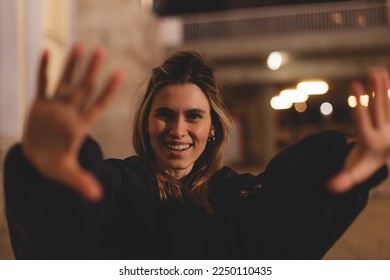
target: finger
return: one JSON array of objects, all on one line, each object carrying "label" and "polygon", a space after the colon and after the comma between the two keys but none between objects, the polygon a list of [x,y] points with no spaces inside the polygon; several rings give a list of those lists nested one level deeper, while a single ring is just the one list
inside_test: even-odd
[{"label": "finger", "polygon": [[327,186],[328,190],[333,193],[337,194],[346,192],[351,189],[355,182],[353,178],[349,173],[345,172],[340,172],[328,181]]},{"label": "finger", "polygon": [[93,54],[89,62],[87,69],[83,78],[81,81],[79,90],[74,93],[71,99],[71,101],[74,105],[82,110],[85,108],[88,103],[97,75],[100,69],[105,56],[103,48],[97,48]]},{"label": "finger", "polygon": [[77,63],[81,57],[83,52],[83,46],[80,44],[76,44],[73,48],[68,57],[66,65],[62,76],[56,90],[54,97],[57,98],[67,98],[69,93],[70,88],[73,75],[74,74]]},{"label": "finger", "polygon": [[385,101],[385,96],[384,91],[387,95],[387,90],[383,77],[383,71],[380,69],[376,69],[370,73],[369,77],[370,81],[370,89],[373,90],[373,96],[369,105],[370,107],[370,111],[371,117],[375,127],[380,127],[385,122],[387,113],[384,105]]},{"label": "finger", "polygon": [[361,139],[361,140],[365,141],[367,137],[367,134],[371,133],[373,129],[373,125],[367,107],[363,106],[361,102],[361,97],[364,93],[364,89],[362,85],[358,82],[352,82],[350,86],[350,91],[353,93],[357,100],[357,104],[356,108],[353,109],[352,114],[357,129],[358,135]]},{"label": "finger", "polygon": [[47,49],[45,49],[42,53],[41,55],[39,68],[38,79],[37,91],[36,98],[39,99],[45,99],[46,97],[47,83],[47,69],[49,57],[49,53]]},{"label": "finger", "polygon": [[328,186],[328,190],[334,193],[343,193],[348,191],[352,189],[356,185],[363,182],[365,180],[376,170],[377,166],[372,165],[366,160],[361,160],[355,164],[350,170],[343,170],[330,179],[327,185]]},{"label": "finger", "polygon": [[113,97],[117,90],[123,82],[123,74],[121,71],[117,71],[119,72],[114,73],[108,81],[105,86],[102,92],[98,97],[97,99],[92,105],[85,113],[85,120],[90,124],[91,124],[97,120],[97,119],[104,110],[108,105],[109,102]]},{"label": "finger", "polygon": [[390,81],[389,74],[387,70],[388,69],[381,69],[382,71],[382,75],[381,75],[383,86],[384,84],[384,96],[383,109],[385,113],[385,117],[387,121],[388,120],[390,119],[390,98],[389,94],[390,86]]}]

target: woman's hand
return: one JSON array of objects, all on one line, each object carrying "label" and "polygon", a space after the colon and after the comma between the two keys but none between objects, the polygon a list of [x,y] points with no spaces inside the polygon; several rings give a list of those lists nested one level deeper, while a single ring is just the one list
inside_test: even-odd
[{"label": "woman's hand", "polygon": [[22,141],[22,148],[25,155],[39,171],[49,178],[67,185],[85,198],[92,201],[97,200],[102,196],[102,190],[99,183],[91,173],[82,169],[78,161],[79,150],[90,129],[107,106],[122,81],[122,73],[118,71],[112,74],[95,100],[92,100],[92,93],[96,83],[98,73],[104,58],[104,50],[96,49],[90,58],[86,71],[79,77],[73,77],[76,71],[76,65],[81,58],[83,53],[82,45],[76,45],[72,50],[68,58],[66,66],[53,97],[47,97],[47,79],[46,75],[49,58],[49,51],[44,51],[40,60],[37,94],[30,111]]},{"label": "woman's hand", "polygon": [[[358,142],[351,151],[345,161],[344,168],[329,181],[328,186],[330,191],[337,193],[348,191],[357,184],[362,182],[367,179],[390,159],[390,100],[388,94],[390,86],[388,70],[383,69],[378,69],[370,72],[370,93],[366,92],[361,84],[357,82],[351,83],[351,89],[358,101],[353,113],[358,136]],[[368,107],[362,106],[359,100],[362,94],[369,94],[370,98]]]}]

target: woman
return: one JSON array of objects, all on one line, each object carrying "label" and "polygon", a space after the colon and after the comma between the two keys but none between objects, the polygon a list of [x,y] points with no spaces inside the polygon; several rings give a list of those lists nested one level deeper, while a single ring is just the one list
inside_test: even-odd
[{"label": "woman", "polygon": [[[371,111],[360,105],[354,110],[359,139],[355,145],[348,145],[344,137],[338,132],[325,132],[308,137],[278,154],[261,175],[239,174],[227,167],[222,167],[222,158],[231,119],[223,104],[213,73],[213,66],[201,55],[194,52],[179,52],[174,54],[159,67],[153,69],[146,92],[135,117],[133,140],[137,155],[123,160],[115,159],[103,160],[98,144],[86,136],[90,128],[105,108],[122,79],[121,72],[113,73],[95,102],[90,97],[103,56],[103,50],[96,50],[80,82],[75,83],[72,78],[76,64],[82,55],[82,46],[76,45],[71,53],[62,78],[53,97],[46,97],[46,72],[48,61],[48,51],[43,53],[40,66],[37,97],[32,106],[21,144],[12,148],[6,159],[5,172],[6,210],[14,253],[17,258],[70,259],[90,258],[115,259],[317,259],[322,257],[352,222],[365,205],[369,189],[376,185],[388,175],[384,166],[389,156],[390,140],[390,102],[386,93],[390,85],[387,70],[379,69],[371,73],[371,89],[376,93],[370,103]],[[354,82],[351,88],[358,98],[364,91],[360,83]]]}]

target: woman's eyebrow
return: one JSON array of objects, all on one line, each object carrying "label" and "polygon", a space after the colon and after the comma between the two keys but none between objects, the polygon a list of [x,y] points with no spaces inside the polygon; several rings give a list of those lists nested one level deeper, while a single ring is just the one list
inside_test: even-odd
[{"label": "woman's eyebrow", "polygon": [[[189,109],[184,112],[187,113],[192,113],[200,114],[204,114],[208,113],[204,110],[199,108],[191,108],[193,109]],[[175,111],[170,108],[166,107],[159,107],[154,110],[154,113],[165,112],[170,111],[168,112],[172,112]]]},{"label": "woman's eyebrow", "polygon": [[202,109],[198,108],[193,108],[195,109],[190,109],[185,112],[187,113],[191,113],[202,114],[206,114],[206,111]]},{"label": "woman's eyebrow", "polygon": [[167,107],[161,107],[157,108],[153,111],[156,113],[169,111],[173,111],[173,110]]}]

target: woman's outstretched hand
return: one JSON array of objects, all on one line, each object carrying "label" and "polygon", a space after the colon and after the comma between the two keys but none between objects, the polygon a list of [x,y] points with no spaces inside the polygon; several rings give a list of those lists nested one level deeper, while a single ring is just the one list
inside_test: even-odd
[{"label": "woman's outstretched hand", "polygon": [[104,110],[122,82],[123,76],[121,72],[114,72],[109,78],[95,100],[91,97],[97,80],[97,76],[104,58],[104,51],[99,48],[94,51],[83,74],[75,78],[76,65],[83,55],[83,49],[82,45],[75,45],[70,53],[62,77],[52,98],[47,96],[47,78],[46,74],[49,58],[49,54],[47,50],[42,53],[39,70],[37,93],[29,114],[22,141],[22,148],[25,155],[39,171],[49,178],[67,185],[86,199],[92,201],[98,200],[102,194],[101,186],[95,177],[80,166],[78,159],[79,150],[90,129]]},{"label": "woman's outstretched hand", "polygon": [[[370,91],[366,92],[361,84],[357,82],[351,83],[351,89],[358,101],[357,107],[353,111],[354,118],[357,129],[358,139],[357,143],[351,151],[346,159],[343,169],[331,179],[328,183],[329,190],[336,193],[339,193],[347,191],[357,184],[362,182],[367,179],[390,159],[390,100],[388,94],[390,88],[389,75],[388,71],[384,69],[378,69],[370,72]],[[359,101],[362,94],[369,94],[370,98],[368,107],[362,106]]]}]

